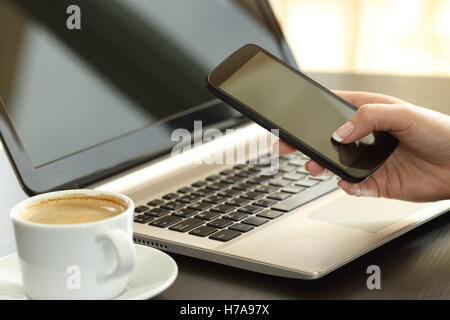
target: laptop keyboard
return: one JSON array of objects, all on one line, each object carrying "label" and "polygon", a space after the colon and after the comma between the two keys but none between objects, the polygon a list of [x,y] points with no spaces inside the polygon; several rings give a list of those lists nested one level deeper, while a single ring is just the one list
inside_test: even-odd
[{"label": "laptop keyboard", "polygon": [[140,205],[135,208],[134,222],[161,228],[167,228],[175,232],[181,232],[200,237],[208,237],[213,240],[225,242],[251,231],[299,207],[332,191],[337,188],[336,178],[329,176],[311,177],[304,167],[309,158],[299,152],[279,157],[279,169],[276,174],[264,175],[260,172],[266,165],[269,155],[261,157],[254,164],[250,163],[237,165],[230,169],[223,170],[218,174],[210,176],[203,180],[181,188],[165,195],[160,199],[153,199],[144,205]]}]

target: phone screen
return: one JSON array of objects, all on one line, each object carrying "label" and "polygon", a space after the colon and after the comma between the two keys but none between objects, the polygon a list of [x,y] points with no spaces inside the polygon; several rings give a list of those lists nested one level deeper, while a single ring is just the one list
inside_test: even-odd
[{"label": "phone screen", "polygon": [[387,151],[383,149],[383,136],[390,136],[385,133],[372,133],[357,142],[350,144],[340,144],[331,138],[334,131],[351,118],[355,111],[328,91],[321,88],[311,81],[303,77],[265,53],[260,51],[238,69],[219,86],[221,90],[238,100],[253,112],[274,124],[281,130],[296,138],[342,169],[347,171],[351,170],[353,175],[361,177],[366,176],[381,162],[385,160]]}]

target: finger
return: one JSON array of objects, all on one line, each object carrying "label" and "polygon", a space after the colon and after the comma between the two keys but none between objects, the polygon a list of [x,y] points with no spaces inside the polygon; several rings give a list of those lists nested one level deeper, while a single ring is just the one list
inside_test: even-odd
[{"label": "finger", "polygon": [[274,151],[275,151],[282,155],[288,154],[293,152],[297,150],[280,139],[279,141],[278,140],[274,145]]},{"label": "finger", "polygon": [[368,179],[360,183],[351,183],[347,181],[343,180],[342,180],[338,182],[338,186],[342,188],[347,194],[355,196],[379,197],[380,196],[378,187],[375,181],[372,177],[369,177]]},{"label": "finger", "polygon": [[352,91],[334,90],[330,90],[334,93],[351,104],[358,108],[365,104],[378,104],[376,103],[385,104],[396,104],[405,103],[403,100],[393,97],[386,95],[375,93],[359,91]]},{"label": "finger", "polygon": [[327,174],[328,170],[323,167],[316,162],[312,160],[309,160],[305,165],[305,169],[310,172],[310,173],[312,176],[325,175]]},{"label": "finger", "polygon": [[410,128],[414,123],[414,117],[409,106],[404,104],[399,105],[395,104],[366,104],[361,106],[349,121],[348,121],[335,131],[332,136],[337,142],[346,143],[350,143],[362,138],[374,131],[387,131],[395,135]]}]

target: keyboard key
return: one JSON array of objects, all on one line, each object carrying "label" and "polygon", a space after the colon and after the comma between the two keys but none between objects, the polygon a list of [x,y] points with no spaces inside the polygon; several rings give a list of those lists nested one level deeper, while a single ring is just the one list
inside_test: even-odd
[{"label": "keyboard key", "polygon": [[181,218],[174,216],[166,216],[164,217],[153,221],[148,225],[150,225],[163,228],[167,227],[182,220]]},{"label": "keyboard key", "polygon": [[247,183],[256,184],[261,184],[265,182],[270,179],[271,179],[271,177],[265,176],[258,176],[260,177],[255,177],[251,178],[246,181]]},{"label": "keyboard key", "polygon": [[245,169],[247,166],[243,164],[238,164],[240,165],[236,165],[232,168],[234,169],[239,170]]},{"label": "keyboard key", "polygon": [[197,236],[204,237],[209,235],[217,231],[218,229],[213,227],[207,226],[201,226],[189,232],[189,234],[195,235]]},{"label": "keyboard key", "polygon": [[141,213],[149,209],[149,207],[141,205],[141,206],[136,207],[135,210],[136,213]]},{"label": "keyboard key", "polygon": [[177,216],[184,218],[188,218],[199,212],[196,210],[187,208],[183,208],[183,209],[177,211],[172,214],[172,215]]},{"label": "keyboard key", "polygon": [[147,223],[156,218],[148,215],[139,215],[134,217],[134,222],[140,223],[143,224]]},{"label": "keyboard key", "polygon": [[164,201],[159,199],[154,199],[156,200],[153,200],[147,203],[148,205],[153,206],[159,206],[164,203]]},{"label": "keyboard key", "polygon": [[288,173],[283,175],[283,179],[295,181],[305,178],[307,176],[306,174],[294,173]]},{"label": "keyboard key", "polygon": [[306,189],[304,187],[296,186],[288,186],[284,188],[280,191],[287,193],[296,194]]},{"label": "keyboard key", "polygon": [[204,220],[199,219],[195,218],[190,218],[185,220],[184,220],[170,227],[169,229],[172,230],[180,232],[186,232],[204,223]]},{"label": "keyboard key", "polygon": [[253,184],[245,183],[240,183],[240,184],[233,186],[233,189],[244,191],[246,191],[254,187],[254,185]]},{"label": "keyboard key", "polygon": [[224,170],[219,173],[222,175],[223,175],[227,176],[233,174],[234,172],[233,170],[227,169],[228,170]]},{"label": "keyboard key", "polygon": [[295,166],[297,167],[304,166],[307,161],[307,160],[301,158],[297,158],[295,159],[294,159],[290,161],[289,160],[289,165]]},{"label": "keyboard key", "polygon": [[254,205],[264,207],[271,207],[271,206],[276,204],[277,202],[278,201],[267,199],[261,199],[251,203]]},{"label": "keyboard key", "polygon": [[[255,164],[254,163],[253,167],[259,168],[259,172],[266,170],[271,167],[271,166],[270,162],[266,163],[262,163],[260,162]],[[256,172],[258,171],[255,170],[251,170]],[[251,167],[250,170],[252,169]]]},{"label": "keyboard key", "polygon": [[270,180],[269,185],[270,185],[278,187],[285,187],[290,184],[292,183],[292,181],[280,179],[275,179],[271,181]]},{"label": "keyboard key", "polygon": [[261,217],[263,218],[274,219],[282,215],[283,215],[283,213],[279,211],[270,210],[266,210],[264,211],[259,213],[255,216]]},{"label": "keyboard key", "polygon": [[223,228],[228,226],[232,224],[232,221],[225,219],[217,219],[213,221],[208,223],[207,226],[210,226],[218,228]]},{"label": "keyboard key", "polygon": [[263,185],[265,186],[260,186],[254,189],[254,191],[265,193],[271,193],[277,190],[278,190],[278,188],[273,186],[267,185]]},{"label": "keyboard key", "polygon": [[241,195],[242,198],[250,199],[251,200],[255,200],[260,198],[264,196],[264,193],[258,192],[252,191],[254,192],[247,192]]},{"label": "keyboard key", "polygon": [[298,168],[296,172],[299,173],[305,174],[307,175],[311,174],[303,167],[299,167],[301,168]]},{"label": "keyboard key", "polygon": [[212,204],[204,202],[198,202],[193,204],[189,206],[188,207],[188,208],[196,210],[201,211],[208,209],[213,206]]},{"label": "keyboard key", "polygon": [[227,178],[221,180],[220,182],[228,184],[234,184],[238,182],[243,180],[245,178],[233,176],[230,176],[226,177]]},{"label": "keyboard key", "polygon": [[233,197],[241,193],[242,191],[234,189],[227,189],[229,190],[224,190],[218,193],[219,196],[229,197]]},{"label": "keyboard key", "polygon": [[213,183],[206,186],[206,188],[208,188],[214,190],[221,190],[229,187],[228,184],[224,183],[216,182],[217,183]]},{"label": "keyboard key", "polygon": [[299,154],[299,155],[301,158],[306,160],[308,161],[311,159],[309,157],[303,154]]},{"label": "keyboard key", "polygon": [[287,160],[291,160],[297,158],[299,153],[295,152],[288,154],[283,156],[283,159]]},{"label": "keyboard key", "polygon": [[242,223],[247,224],[254,226],[259,226],[269,221],[269,220],[264,218],[252,216],[242,221]]},{"label": "keyboard key", "polygon": [[261,176],[265,176],[271,179],[277,178],[281,176],[282,174],[283,173],[279,172],[278,171],[274,169],[274,170],[269,171],[269,170],[261,172]]},{"label": "keyboard key", "polygon": [[256,172],[257,172],[257,173],[261,171],[262,169],[262,168],[257,166],[253,166],[248,169]]},{"label": "keyboard key", "polygon": [[224,202],[227,198],[227,197],[216,195],[205,199],[204,198],[204,202],[212,203],[213,204],[218,204]]},{"label": "keyboard key", "polygon": [[279,171],[284,173],[288,173],[293,171],[297,168],[296,167],[284,164],[283,164],[279,166]]},{"label": "keyboard key", "polygon": [[185,188],[182,188],[176,191],[179,193],[181,193],[185,194],[190,192],[193,191],[193,188],[187,187],[183,187]]},{"label": "keyboard key", "polygon": [[206,197],[215,193],[215,191],[211,189],[205,188],[201,188],[203,189],[199,189],[191,193],[194,195],[202,197]]},{"label": "keyboard key", "polygon": [[178,196],[178,194],[174,193],[170,193],[165,195],[161,198],[168,200],[172,200],[177,198]]},{"label": "keyboard key", "polygon": [[191,185],[191,186],[199,188],[204,186],[207,185],[207,182],[203,181],[198,181],[194,183]]},{"label": "keyboard key", "polygon": [[215,233],[208,237],[211,239],[212,239],[225,242],[237,237],[237,236],[241,235],[241,233],[234,230],[231,230],[225,229],[223,230],[219,230],[221,231]]},{"label": "keyboard key", "polygon": [[234,230],[241,232],[247,232],[253,229],[254,229],[254,227],[250,225],[247,224],[237,223],[233,225],[228,228]]},{"label": "keyboard key", "polygon": [[222,204],[210,209],[213,211],[223,213],[227,213],[232,211],[236,208],[233,206]]},{"label": "keyboard key", "polygon": [[312,180],[308,178],[309,179],[304,179],[299,181],[295,183],[295,185],[305,187],[311,187],[319,183],[320,182],[316,180]]},{"label": "keyboard key", "polygon": [[236,174],[236,176],[245,178],[250,177],[257,174],[257,172],[250,170],[245,170],[243,171],[242,171]]},{"label": "keyboard key", "polygon": [[177,201],[185,203],[192,203],[197,201],[201,199],[200,197],[190,194],[191,195],[186,195],[176,200]]},{"label": "keyboard key", "polygon": [[289,160],[290,158],[286,155],[279,155],[279,159],[282,161]]},{"label": "keyboard key", "polygon": [[241,198],[235,198],[227,201],[226,204],[234,206],[239,206],[237,207],[250,203],[250,200],[245,199]]},{"label": "keyboard key", "polygon": [[291,195],[287,193],[278,192],[270,194],[267,198],[268,198],[280,201],[281,200],[283,200],[291,196]]},{"label": "keyboard key", "polygon": [[316,177],[311,176],[310,178],[311,180],[326,181],[331,179],[333,177],[330,175],[324,175],[320,176],[314,176]]},{"label": "keyboard key", "polygon": [[162,208],[155,208],[151,210],[145,212],[146,215],[152,215],[150,216],[160,217],[166,215],[170,213],[170,210]]},{"label": "keyboard key", "polygon": [[217,175],[212,175],[208,177],[205,179],[208,181],[215,181],[221,179],[221,177]]},{"label": "keyboard key", "polygon": [[259,207],[251,205],[248,205],[242,208],[239,208],[238,211],[251,214],[257,213],[263,210],[261,207]]},{"label": "keyboard key", "polygon": [[271,208],[273,209],[286,212],[290,211],[315,199],[338,188],[336,180],[328,180],[292,196],[285,200],[279,202]]},{"label": "keyboard key", "polygon": [[248,215],[244,213],[238,212],[232,212],[228,214],[223,216],[224,219],[230,219],[228,220],[238,221],[243,219],[247,217],[248,217]]},{"label": "keyboard key", "polygon": [[208,212],[202,212],[196,215],[195,217],[198,218],[205,220],[212,220],[220,216],[220,213],[215,212],[211,211],[206,211]]},{"label": "keyboard key", "polygon": [[161,206],[161,208],[163,208],[171,210],[177,210],[185,206],[185,204],[183,203],[178,202],[174,201],[171,201]]}]

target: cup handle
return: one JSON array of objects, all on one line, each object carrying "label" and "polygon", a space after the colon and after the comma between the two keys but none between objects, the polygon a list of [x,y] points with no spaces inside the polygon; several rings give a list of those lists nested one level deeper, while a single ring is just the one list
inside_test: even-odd
[{"label": "cup handle", "polygon": [[99,280],[107,280],[116,278],[120,278],[130,273],[134,268],[136,264],[136,256],[135,247],[131,239],[128,234],[124,231],[119,229],[114,229],[103,233],[101,238],[109,241],[112,245],[116,254],[117,261],[117,265],[115,269],[111,272],[101,275]]}]

